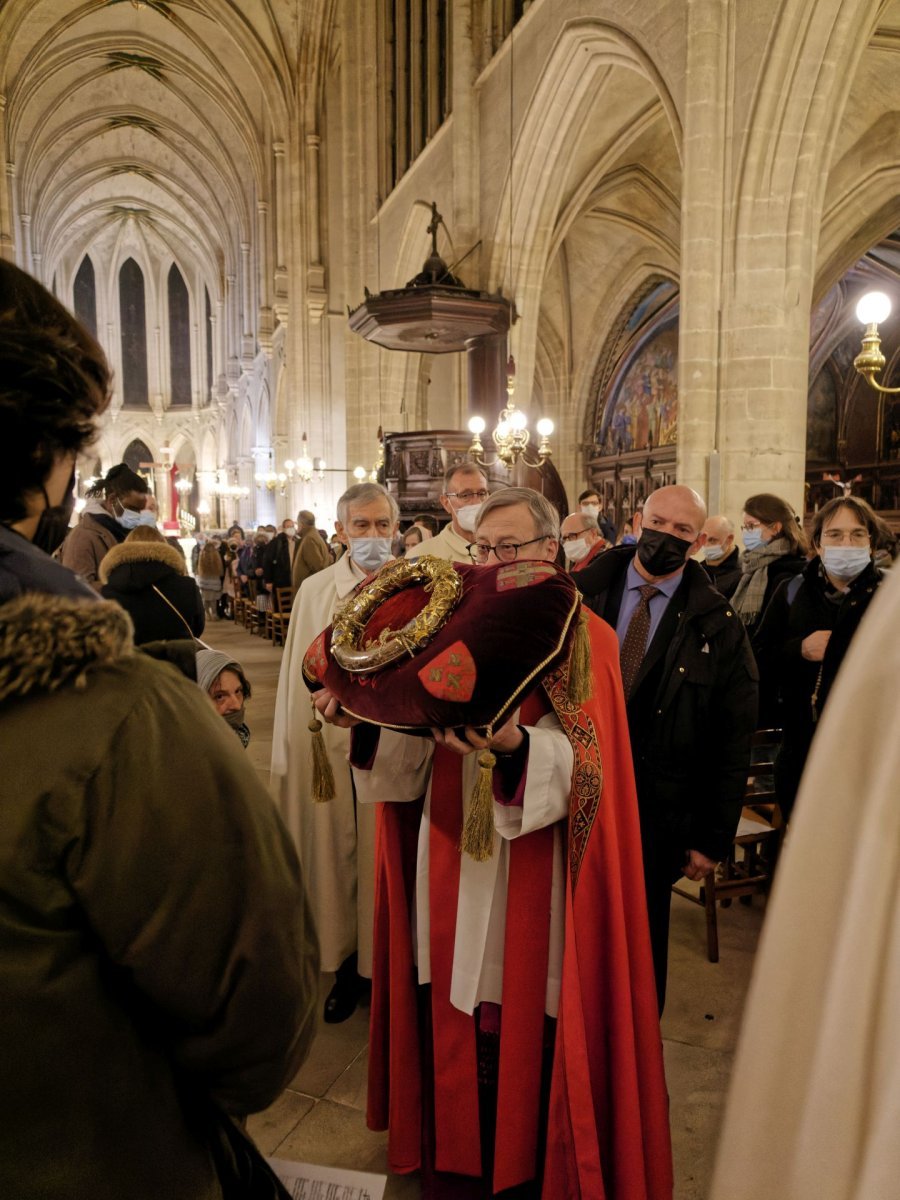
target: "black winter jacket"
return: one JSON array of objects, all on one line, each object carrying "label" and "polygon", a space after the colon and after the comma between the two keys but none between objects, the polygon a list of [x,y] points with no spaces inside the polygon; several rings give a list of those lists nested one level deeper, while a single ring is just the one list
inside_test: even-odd
[{"label": "black winter jacket", "polygon": [[291,541],[285,533],[278,533],[266,548],[263,560],[264,583],[271,584],[275,588],[292,586],[292,574]]},{"label": "black winter jacket", "polygon": [[741,556],[737,548],[733,548],[731,552],[723,559],[716,561],[707,561],[703,563],[704,569],[715,589],[727,599],[731,598],[742,576]]},{"label": "black winter jacket", "polygon": [[[776,790],[784,816],[789,816],[818,720],[851,641],[881,580],[881,573],[871,564],[840,594],[830,587],[817,556],[805,567],[798,585],[786,580],[774,595],[753,640],[761,676],[762,719],[767,725],[783,727],[783,739],[776,776]],[[802,656],[802,641],[818,629],[832,631],[822,662],[809,661]],[[811,702],[815,692],[816,719]]]},{"label": "black winter jacket", "polygon": [[[104,598],[115,601],[130,614],[134,625],[134,641],[136,645],[157,641],[187,638],[190,632],[199,637],[203,632],[205,621],[202,599],[194,580],[185,575],[185,558],[166,543],[127,541],[107,553],[100,565],[101,594]],[[158,595],[154,586],[163,594]]]},{"label": "black winter jacket", "polygon": [[[663,841],[677,851],[695,849],[716,860],[722,859],[733,838],[745,794],[752,736],[756,728],[758,672],[744,627],[725,599],[711,585],[701,565],[689,559],[682,578],[647,651],[627,706],[643,836]],[[615,627],[621,603],[627,569],[637,549],[623,546],[611,549],[578,575],[578,583],[591,609]]]}]

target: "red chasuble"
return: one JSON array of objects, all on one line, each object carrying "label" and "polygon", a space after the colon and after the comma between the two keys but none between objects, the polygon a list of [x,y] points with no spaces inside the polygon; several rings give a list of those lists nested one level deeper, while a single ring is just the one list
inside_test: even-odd
[{"label": "red chasuble", "polygon": [[[638,816],[615,634],[607,625],[590,616],[594,697],[581,707],[566,700],[566,665],[546,677],[524,715],[531,724],[550,701],[573,747],[575,757],[569,815],[564,959],[551,1088],[543,1188],[543,1200],[669,1200],[673,1186],[667,1098],[643,885]],[[372,1129],[388,1129],[390,1169],[402,1173],[418,1169],[421,1162],[422,1073],[411,925],[420,805],[380,804],[376,861],[375,939],[367,1122]],[[552,827],[512,841],[505,943],[494,1192],[508,1188],[535,1176],[552,855]],[[458,844],[462,818],[459,760],[437,747],[433,766],[431,862],[432,983],[437,1169],[475,1176],[480,1173],[474,1019],[449,1005],[449,986],[459,873]]]}]

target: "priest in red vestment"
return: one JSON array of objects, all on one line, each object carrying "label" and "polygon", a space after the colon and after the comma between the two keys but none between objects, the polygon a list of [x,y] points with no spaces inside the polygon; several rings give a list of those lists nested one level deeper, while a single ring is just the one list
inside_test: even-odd
[{"label": "priest in red vestment", "polygon": [[[396,1172],[422,1171],[423,1196],[563,1200],[664,1200],[673,1194],[667,1099],[643,886],[638,816],[615,634],[580,606],[577,591],[553,563],[559,548],[559,516],[544,498],[529,489],[508,488],[489,498],[480,511],[471,553],[487,591],[522,605],[516,625],[497,633],[484,609],[466,625],[462,604],[445,637],[389,673],[354,679],[343,691],[332,670],[314,701],[326,720],[355,725],[352,757],[358,800],[378,802],[375,934],[368,1109],[369,1127],[389,1130],[389,1166]],[[497,684],[505,663],[516,678],[510,702],[493,728],[447,719],[427,737],[410,735],[410,714],[396,714],[418,685],[453,714]],[[590,699],[574,699],[575,629],[580,625],[582,670],[586,639],[590,648]],[[322,681],[327,654],[318,638],[303,667],[309,678]],[[488,812],[488,825],[474,833],[476,808]],[[471,580],[472,568],[454,568]]]}]

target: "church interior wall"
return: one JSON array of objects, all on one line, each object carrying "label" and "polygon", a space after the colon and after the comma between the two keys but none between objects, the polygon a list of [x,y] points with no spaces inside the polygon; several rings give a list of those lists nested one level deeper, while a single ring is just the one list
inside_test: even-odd
[{"label": "church interior wall", "polygon": [[[346,330],[345,315],[370,290],[403,284],[418,272],[428,251],[427,212],[433,199],[444,217],[438,248],[449,263],[480,243],[459,269],[466,284],[513,298],[518,315],[509,339],[517,364],[516,403],[556,422],[555,459],[571,496],[584,481],[599,362],[626,308],[651,280],[664,277],[680,287],[678,474],[736,515],[747,489],[779,491],[803,504],[811,310],[874,243],[900,226],[896,145],[898,1],[836,0],[742,5],[535,0],[505,39],[489,26],[486,6],[467,0],[453,6],[450,111],[393,187],[384,187],[386,87],[378,6],[347,0],[308,5],[296,22],[256,0],[236,11],[216,4],[202,28],[187,9],[172,23],[148,6],[108,4],[76,12],[58,0],[9,0],[0,19],[5,36],[0,58],[3,152],[9,168],[0,204],[0,249],[70,298],[82,256],[89,252],[97,273],[97,324],[120,381],[117,270],[128,256],[142,268],[147,296],[148,366],[155,445],[171,444],[176,420],[168,410],[167,266],[176,261],[188,288],[191,326],[191,415],[198,476],[231,484],[251,477],[251,497],[223,503],[244,517],[309,505],[328,514],[349,473],[272,494],[255,486],[263,462],[279,470],[307,432],[311,451],[335,467],[372,466],[378,424],[391,431],[462,426],[469,403],[465,356],[406,356],[374,348]],[[148,432],[146,419],[122,405],[117,392],[108,451]],[[206,378],[204,287],[209,293],[214,329],[213,379]],[[237,436],[250,412],[252,445]]]}]

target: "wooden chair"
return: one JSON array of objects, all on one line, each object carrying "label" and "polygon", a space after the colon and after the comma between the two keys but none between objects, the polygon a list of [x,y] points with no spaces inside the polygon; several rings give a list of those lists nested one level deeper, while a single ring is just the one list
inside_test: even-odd
[{"label": "wooden chair", "polygon": [[242,592],[236,592],[233,601],[233,617],[235,624],[244,624],[246,607],[248,602]]},{"label": "wooden chair", "polygon": [[282,596],[281,606],[272,613],[272,639],[274,645],[285,645],[287,631],[289,624],[294,595],[294,588],[278,590],[287,593],[287,603]]},{"label": "wooden chair", "polygon": [[744,805],[736,833],[728,854],[717,870],[706,874],[698,893],[691,891],[679,882],[671,889],[678,895],[704,907],[706,914],[707,951],[709,962],[719,962],[717,906],[728,907],[735,896],[740,897],[743,904],[752,904],[752,896],[766,894],[771,886],[784,832],[782,818],[775,798],[774,783],[774,755],[780,742],[780,730],[764,729],[754,734]]},{"label": "wooden chair", "polygon": [[266,614],[265,636],[269,638],[277,645],[276,630],[279,632],[282,644],[289,620],[291,606],[293,601],[294,591],[292,587],[275,587],[272,593],[272,607]]},{"label": "wooden chair", "polygon": [[257,611],[256,600],[259,589],[263,584],[257,584],[256,580],[249,580],[247,586],[247,594],[242,609],[242,623],[245,629],[251,634],[256,632],[260,623],[259,618],[261,614]]}]

